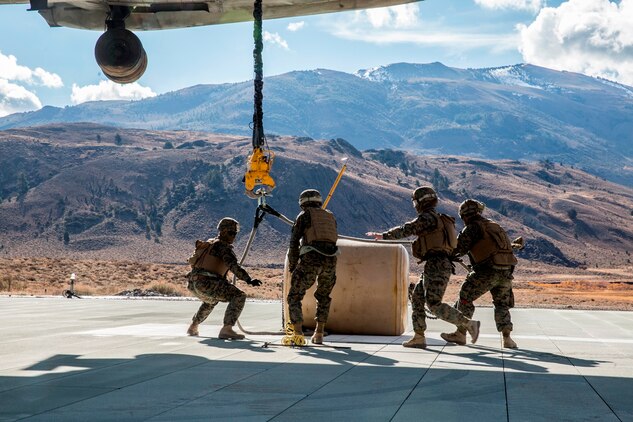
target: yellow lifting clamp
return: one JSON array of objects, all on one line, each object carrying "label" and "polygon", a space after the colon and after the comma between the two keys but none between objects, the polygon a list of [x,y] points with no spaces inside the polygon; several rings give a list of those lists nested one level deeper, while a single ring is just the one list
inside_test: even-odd
[{"label": "yellow lifting clamp", "polygon": [[[253,198],[257,198],[270,192],[275,188],[275,183],[270,174],[274,158],[274,153],[268,150],[265,154],[261,147],[255,147],[248,160],[247,169],[244,178],[245,187],[247,196]],[[261,185],[261,188],[255,190],[257,185]]]}]

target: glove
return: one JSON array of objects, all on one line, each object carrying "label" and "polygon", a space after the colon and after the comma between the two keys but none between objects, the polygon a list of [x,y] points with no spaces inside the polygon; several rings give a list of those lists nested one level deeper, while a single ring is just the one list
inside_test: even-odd
[{"label": "glove", "polygon": [[367,232],[365,236],[372,237],[376,240],[383,240],[384,238],[382,233],[374,232]]},{"label": "glove", "polygon": [[247,284],[254,287],[258,287],[262,285],[262,282],[258,279],[248,279],[250,280],[246,281]]}]

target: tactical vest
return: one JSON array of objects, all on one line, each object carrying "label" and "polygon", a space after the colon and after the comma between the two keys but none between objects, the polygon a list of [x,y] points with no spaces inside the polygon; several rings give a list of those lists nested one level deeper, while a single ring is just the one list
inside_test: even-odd
[{"label": "tactical vest", "polygon": [[419,236],[412,244],[412,253],[415,258],[424,260],[428,252],[442,252],[450,254],[457,245],[457,236],[455,226],[455,220],[453,217],[433,211],[428,212],[433,215],[437,222],[436,228],[432,231]]},{"label": "tactical vest", "polygon": [[193,255],[188,261],[191,265],[193,269],[201,269],[224,277],[229,269],[229,268],[220,257],[213,255],[213,246],[220,240],[216,238],[205,242],[205,241],[196,240],[196,249]]},{"label": "tactical vest", "polygon": [[325,242],[336,243],[338,238],[336,220],[333,214],[329,211],[314,207],[306,209],[309,213],[311,221],[311,226],[306,231],[304,235],[305,245],[310,245],[314,242]]},{"label": "tactical vest", "polygon": [[489,260],[495,265],[504,266],[513,266],[517,264],[517,260],[514,255],[512,249],[511,242],[505,231],[496,223],[488,219],[476,222],[480,227],[484,236],[470,249],[469,254],[473,260],[473,264],[477,264]]}]

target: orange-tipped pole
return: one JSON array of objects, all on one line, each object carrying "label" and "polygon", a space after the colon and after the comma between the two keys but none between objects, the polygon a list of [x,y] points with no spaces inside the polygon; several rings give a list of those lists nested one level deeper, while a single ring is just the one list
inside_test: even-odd
[{"label": "orange-tipped pole", "polygon": [[346,169],[346,165],[347,157],[346,157],[342,159],[342,160],[344,164],[343,165],[339,172],[337,177],[333,185],[330,190],[328,195],[322,206],[322,209],[326,209],[327,206],[333,194],[336,189],[339,182],[342,177],[342,176]]}]

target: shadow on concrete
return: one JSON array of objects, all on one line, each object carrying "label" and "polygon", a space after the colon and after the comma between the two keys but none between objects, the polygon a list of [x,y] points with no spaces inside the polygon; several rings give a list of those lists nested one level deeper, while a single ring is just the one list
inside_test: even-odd
[{"label": "shadow on concrete", "polygon": [[[309,421],[326,420],[401,421],[420,420],[422,414],[429,420],[529,420],[633,420],[633,404],[628,394],[633,388],[633,378],[555,374],[535,369],[538,360],[558,363],[568,358],[548,353],[521,351],[521,356],[533,363],[517,366],[522,373],[504,372],[511,363],[499,357],[499,349],[474,346],[469,356],[476,365],[470,368],[461,363],[453,368],[442,365],[437,368],[396,366],[394,360],[354,350],[295,349],[297,355],[315,358],[295,362],[285,354],[281,359],[249,360],[263,355],[242,355],[246,360],[236,360],[233,355],[215,359],[185,354],[143,354],[130,358],[84,358],[80,355],[58,354],[41,361],[11,376],[0,376],[0,420],[125,420],[296,420]],[[252,351],[258,348],[255,342],[229,342],[210,340],[209,347]],[[601,362],[587,360],[579,363],[589,368]],[[260,350],[273,355],[278,350]]]},{"label": "shadow on concrete", "polygon": [[[575,367],[594,367],[607,362],[593,359],[569,358],[565,356],[547,352],[533,351],[526,349],[503,349],[492,347],[474,345],[464,346],[460,346],[449,344],[442,350],[442,354],[458,356],[470,358],[471,362],[461,364],[488,367],[505,368],[520,372],[535,373],[549,373],[548,366],[554,364]],[[478,353],[467,353],[475,349]],[[452,350],[459,351],[459,353],[453,353]],[[546,363],[550,365],[542,366]]]},{"label": "shadow on concrete", "polygon": [[367,364],[385,366],[391,366],[397,364],[395,360],[361,351],[344,348],[328,347],[328,345],[322,346],[290,347],[275,343],[269,344],[265,347],[266,342],[256,341],[247,339],[235,341],[210,338],[200,342],[209,346],[225,349],[240,349],[258,352],[270,353],[274,353],[276,349],[290,349],[301,355],[326,360],[339,364],[344,363],[352,363],[357,364],[363,362]]}]

